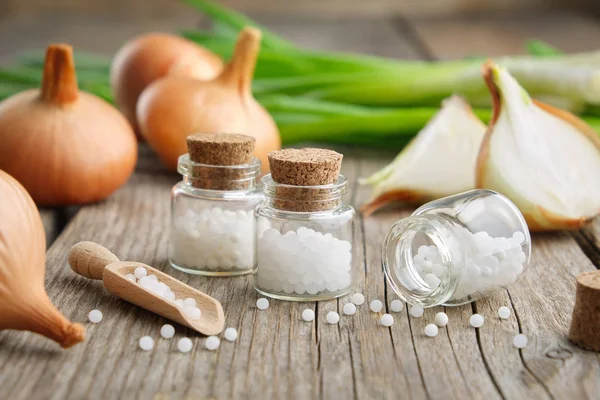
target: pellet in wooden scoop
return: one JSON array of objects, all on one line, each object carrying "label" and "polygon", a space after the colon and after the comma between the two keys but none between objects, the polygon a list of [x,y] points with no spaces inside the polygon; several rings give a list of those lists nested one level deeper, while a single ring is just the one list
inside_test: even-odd
[{"label": "pellet in wooden scoop", "polygon": [[569,336],[570,340],[580,347],[598,352],[600,352],[600,271],[581,273],[577,278],[576,299]]}]

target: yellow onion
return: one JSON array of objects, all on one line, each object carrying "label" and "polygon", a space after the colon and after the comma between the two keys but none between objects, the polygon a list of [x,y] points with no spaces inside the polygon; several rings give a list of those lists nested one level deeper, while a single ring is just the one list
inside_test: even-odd
[{"label": "yellow onion", "polygon": [[505,69],[489,62],[484,65],[483,75],[491,94],[493,103],[493,116],[482,144],[477,163],[477,187],[496,190],[510,198],[519,208],[525,217],[531,230],[540,231],[563,229],[577,229],[600,213],[600,139],[594,130],[579,118],[567,112],[531,99],[529,95]]},{"label": "yellow onion", "polygon": [[140,97],[137,107],[137,118],[142,134],[149,144],[158,154],[163,163],[171,170],[176,170],[178,157],[187,152],[186,138],[189,134],[218,132],[247,134],[256,138],[254,155],[262,161],[263,170],[268,169],[267,153],[280,148],[281,142],[277,128],[272,118],[267,112],[253,97],[251,91],[252,78],[260,46],[261,33],[256,28],[246,28],[240,33],[232,59],[215,79],[207,81],[175,76],[168,76],[156,81],[146,88]]},{"label": "yellow onion", "polygon": [[59,44],[49,46],[47,50],[41,89],[28,90],[14,95],[0,103],[0,167],[19,181],[39,205],[55,205],[78,204],[103,200],[125,183],[133,171],[137,157],[137,143],[130,125],[117,109],[98,97],[78,90],[71,46]]},{"label": "yellow onion", "polygon": [[480,121],[466,102],[460,97],[455,95],[445,100],[440,110],[390,164],[361,182],[371,184],[373,188],[373,199],[362,207],[362,212],[367,215],[393,201],[420,203],[455,194],[475,188],[475,166],[480,146],[486,130],[485,124]]},{"label": "yellow onion", "polygon": [[223,67],[223,63],[220,57],[191,41],[172,34],[162,33],[148,33],[132,39],[120,48],[113,58],[110,75],[112,88],[116,102],[123,113],[138,133],[136,117],[136,105],[139,96],[146,87],[154,81],[167,75],[186,76],[204,80],[211,80],[220,73]]},{"label": "yellow onion", "polygon": [[10,329],[31,331],[45,336],[59,343],[62,347],[67,348],[84,340],[85,331],[82,325],[71,322],[64,317],[49,300],[44,287],[45,267],[45,235],[41,219],[35,204],[25,189],[13,178],[0,169],[0,330]]}]

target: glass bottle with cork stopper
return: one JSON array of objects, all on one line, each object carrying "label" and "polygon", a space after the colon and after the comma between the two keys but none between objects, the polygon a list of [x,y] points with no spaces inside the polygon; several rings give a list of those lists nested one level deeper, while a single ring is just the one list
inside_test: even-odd
[{"label": "glass bottle with cork stopper", "polygon": [[189,135],[187,142],[189,153],[181,156],[178,162],[178,172],[183,175],[183,180],[173,187],[171,203],[171,229],[169,241],[169,261],[173,267],[188,273],[218,276],[239,275],[251,272],[256,263],[255,226],[254,210],[264,197],[256,185],[256,179],[260,172],[260,161],[252,156],[255,139],[249,136],[238,134],[212,133]]},{"label": "glass bottle with cork stopper", "polygon": [[262,178],[262,188],[266,200],[256,209],[258,261],[253,273],[254,286],[257,291],[269,297],[285,300],[308,301],[331,299],[348,293],[353,285],[356,269],[353,265],[352,247],[354,209],[341,200],[347,189],[347,180],[340,172],[343,155],[331,150],[307,148],[303,149],[286,149],[269,153],[270,173]]}]

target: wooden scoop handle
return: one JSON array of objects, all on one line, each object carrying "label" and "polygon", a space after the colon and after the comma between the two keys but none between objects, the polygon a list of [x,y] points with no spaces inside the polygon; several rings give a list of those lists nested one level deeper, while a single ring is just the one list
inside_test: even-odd
[{"label": "wooden scoop handle", "polygon": [[91,279],[101,280],[103,275],[104,268],[111,263],[118,262],[119,260],[114,254],[104,247],[98,244],[87,241],[77,243],[77,244],[72,247],[69,253],[68,261],[72,270],[78,274]]}]

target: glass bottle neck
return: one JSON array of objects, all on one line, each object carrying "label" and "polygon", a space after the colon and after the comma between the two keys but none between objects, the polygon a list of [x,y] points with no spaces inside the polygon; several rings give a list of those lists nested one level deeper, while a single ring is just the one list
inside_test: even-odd
[{"label": "glass bottle neck", "polygon": [[[456,234],[452,223],[447,216],[439,214],[424,214],[405,218],[397,222],[390,230],[383,244],[382,253],[382,261],[385,274],[393,290],[409,304],[420,304],[425,307],[429,307],[443,304],[449,300],[455,292],[459,282],[459,273],[456,267],[463,262],[466,250],[464,245]],[[438,264],[444,272],[436,275],[433,270],[430,274],[432,279],[424,278],[416,265],[415,258],[422,246],[436,246],[436,255]]]}]

